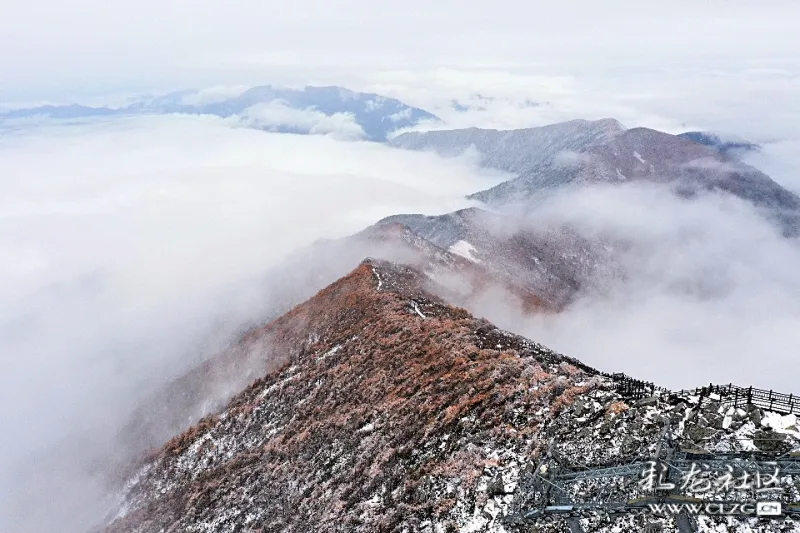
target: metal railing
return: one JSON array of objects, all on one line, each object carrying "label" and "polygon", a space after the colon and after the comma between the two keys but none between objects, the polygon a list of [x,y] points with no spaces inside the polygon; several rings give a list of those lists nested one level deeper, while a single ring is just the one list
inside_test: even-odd
[{"label": "metal railing", "polygon": [[758,389],[753,387],[740,387],[732,384],[722,385],[716,385],[712,384],[702,387],[674,392],[650,382],[636,379],[621,373],[615,374],[603,374],[614,382],[614,390],[624,397],[635,400],[641,399],[661,393],[676,397],[690,395],[706,397],[712,394],[718,395],[722,403],[736,407],[756,406],[766,410],[786,414],[800,414],[800,399],[792,394],[779,393],[773,390]]},{"label": "metal railing", "polygon": [[787,414],[800,414],[800,401],[792,394],[779,393],[772,390],[757,389],[752,387],[745,388],[730,384],[726,385],[716,385],[711,384],[707,386],[687,391],[680,391],[684,394],[690,394],[704,396],[715,394],[719,396],[722,403],[736,407],[756,406],[767,410]]},{"label": "metal railing", "polygon": [[670,391],[653,383],[633,378],[623,373],[616,373],[612,374],[603,374],[607,377],[613,380],[615,390],[621,395],[630,399],[642,399],[648,397],[653,396],[658,392],[669,393]]}]

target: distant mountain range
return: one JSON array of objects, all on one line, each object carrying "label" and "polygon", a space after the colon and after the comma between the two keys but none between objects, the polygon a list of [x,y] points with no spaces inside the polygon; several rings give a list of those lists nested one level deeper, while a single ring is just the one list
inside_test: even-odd
[{"label": "distant mountain range", "polygon": [[[272,132],[306,134],[343,132],[346,137],[387,143],[399,130],[413,129],[423,124],[442,123],[437,116],[423,109],[410,106],[399,100],[372,93],[364,93],[337,86],[308,86],[298,89],[265,85],[249,88],[234,96],[203,102],[202,91],[194,89],[181,90],[155,96],[140,97],[122,106],[69,104],[51,104],[0,111],[0,122],[41,118],[63,120],[122,116],[180,114],[217,116],[223,118],[239,117],[243,125]],[[393,141],[391,145],[412,149],[433,149],[442,154],[456,155],[473,144],[486,158],[486,165],[515,173],[528,172],[563,151],[579,150],[622,128],[616,120],[608,119],[593,122],[578,120],[536,128],[513,130],[491,130],[476,128],[460,130],[442,130],[407,135]],[[710,132],[690,131],[677,136],[715,149],[733,158],[760,149],[759,145],[742,140],[729,139]],[[492,98],[477,94],[468,102],[452,100],[449,106],[460,112],[483,111]],[[521,105],[525,107],[535,107],[541,104],[527,98]],[[526,148],[534,143],[537,150],[530,154]]]},{"label": "distant mountain range", "polygon": [[251,88],[236,96],[209,103],[192,103],[199,92],[194,90],[178,91],[154,98],[142,99],[123,107],[89,106],[75,104],[63,105],[49,105],[11,110],[0,114],[0,121],[37,118],[74,119],[100,117],[171,114],[212,115],[225,118],[240,117],[245,125],[264,130],[287,133],[334,133],[339,129],[346,128],[348,136],[383,142],[395,131],[416,126],[425,121],[439,121],[436,116],[424,110],[409,106],[398,100],[371,93],[362,93],[339,87],[306,87],[302,89],[280,88],[268,85]]},{"label": "distant mountain range", "polygon": [[390,145],[407,149],[432,151],[449,157],[473,149],[480,153],[483,166],[511,173],[517,177],[487,190],[475,193],[472,197],[495,207],[512,204],[526,204],[557,188],[585,183],[622,183],[639,181],[669,184],[677,194],[692,195],[705,190],[721,190],[742,198],[761,208],[781,225],[787,235],[800,235],[800,197],[775,182],[765,174],[744,163],[729,153],[732,148],[716,143],[714,135],[697,133],[673,135],[646,128],[627,129],[614,119],[605,119],[596,121],[576,120],[542,127],[512,130],[468,129],[405,133],[390,140]]}]

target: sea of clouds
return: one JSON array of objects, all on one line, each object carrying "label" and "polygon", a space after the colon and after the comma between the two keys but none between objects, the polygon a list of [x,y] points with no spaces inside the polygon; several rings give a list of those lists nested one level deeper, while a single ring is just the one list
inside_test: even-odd
[{"label": "sea of clouds", "polygon": [[[472,205],[463,196],[495,184],[501,177],[478,170],[474,157],[449,160],[358,141],[359,131],[348,117],[294,111],[275,103],[251,110],[249,122],[267,128],[286,121],[320,132],[316,137],[272,134],[205,117],[158,117],[70,123],[33,122],[2,125],[0,132],[0,349],[0,531],[85,531],[113,507],[103,466],[119,430],[143,397],[226,344],[244,326],[270,315],[270,303],[259,297],[264,275],[286,255],[320,238],[341,238],[389,214],[414,212],[437,214]],[[447,127],[522,128],[577,118],[616,118],[628,126],[649,126],[673,133],[694,129],[713,130],[763,145],[746,159],[792,190],[800,192],[800,65],[796,23],[800,3],[777,0],[768,7],[742,0],[704,3],[677,0],[668,8],[623,0],[546,5],[506,0],[487,6],[460,2],[325,2],[314,0],[276,5],[246,0],[229,3],[147,0],[102,7],[92,0],[65,3],[37,0],[12,5],[0,22],[1,72],[0,109],[44,103],[128,103],[132,94],[205,86],[196,101],[211,101],[257,84],[337,84],[394,97],[439,115]],[[569,223],[587,234],[633,243],[618,258],[630,274],[626,279],[600,279],[562,315],[521,320],[514,305],[497,298],[480,307],[488,317],[594,365],[680,385],[715,380],[756,380],[760,385],[790,388],[797,373],[798,255],[796,242],[784,240],[746,204],[714,195],[689,203],[648,188],[632,187],[559,196],[526,223],[543,226]]]}]

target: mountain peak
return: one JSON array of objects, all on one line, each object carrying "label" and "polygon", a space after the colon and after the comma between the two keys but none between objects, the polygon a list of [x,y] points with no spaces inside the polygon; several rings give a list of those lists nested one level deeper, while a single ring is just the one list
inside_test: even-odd
[{"label": "mountain peak", "polygon": [[621,122],[616,119],[611,117],[593,120],[585,119],[576,119],[541,127],[556,127],[570,125],[575,125],[590,126],[588,127],[603,129],[613,133],[625,131],[627,129]]},{"label": "mountain peak", "polygon": [[[216,531],[242,524],[285,531],[315,531],[334,523],[343,530],[370,531],[392,524],[414,528],[454,504],[443,487],[457,477],[467,481],[468,491],[477,490],[487,465],[512,466],[539,446],[524,435],[529,423],[520,421],[509,403],[513,398],[540,403],[551,397],[535,384],[548,384],[559,391],[584,390],[593,371],[570,365],[567,359],[534,343],[499,330],[459,308],[448,305],[421,288],[431,280],[415,268],[369,258],[350,273],[263,330],[250,332],[247,343],[271,330],[301,345],[279,368],[245,387],[226,407],[172,440],[139,471],[126,498],[126,506],[108,531],[146,531],[172,527],[183,531],[205,521]],[[429,493],[413,511],[410,507],[418,491],[431,482]],[[390,508],[374,503],[396,501]],[[495,442],[488,450],[479,443]]]},{"label": "mountain peak", "polygon": [[613,132],[621,132],[627,129],[621,122],[616,119],[612,118],[606,118],[604,119],[600,119],[593,122],[597,125],[606,129]]}]

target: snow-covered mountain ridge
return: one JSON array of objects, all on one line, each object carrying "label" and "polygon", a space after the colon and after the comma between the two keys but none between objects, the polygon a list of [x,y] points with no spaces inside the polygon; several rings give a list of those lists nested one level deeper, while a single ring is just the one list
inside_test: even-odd
[{"label": "snow-covered mountain ridge", "polygon": [[[673,438],[707,451],[756,449],[766,454],[800,449],[800,430],[786,417],[777,417],[759,408],[731,409],[718,398],[659,393],[631,395],[617,379],[523,338],[504,332],[425,291],[434,281],[415,269],[392,263],[366,261],[351,273],[264,328],[253,330],[244,338],[249,344],[266,335],[283,339],[271,353],[253,343],[250,359],[271,358],[278,365],[234,395],[228,403],[151,455],[127,482],[118,513],[104,531],[408,531],[439,532],[686,531],[676,516],[590,512],[581,517],[553,513],[523,520],[519,517],[537,508],[540,491],[534,483],[540,465],[554,461],[588,467],[621,463],[656,453],[668,420]],[[698,531],[717,531],[730,526],[742,531],[800,531],[800,524],[788,516],[777,520],[699,518],[688,525]],[[796,498],[790,484],[786,498]]]}]

